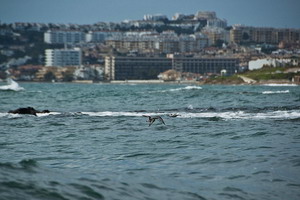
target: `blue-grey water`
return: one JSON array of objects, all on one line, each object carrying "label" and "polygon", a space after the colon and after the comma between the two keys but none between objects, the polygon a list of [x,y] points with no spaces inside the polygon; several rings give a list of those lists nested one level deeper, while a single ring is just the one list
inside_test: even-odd
[{"label": "blue-grey water", "polygon": [[[284,199],[293,200],[300,199],[300,86],[208,86],[165,84],[80,84],[52,83],[20,83],[24,90],[14,91],[0,90],[0,199],[31,199],[71,199],[92,199],[149,200],[154,199],[169,200],[197,199],[204,200],[235,199],[280,200]],[[51,114],[26,115],[8,114],[9,110],[29,106],[42,110],[49,109]],[[145,115],[161,115],[166,125],[157,120],[149,127]],[[178,117],[169,117],[168,114],[178,114]]]}]

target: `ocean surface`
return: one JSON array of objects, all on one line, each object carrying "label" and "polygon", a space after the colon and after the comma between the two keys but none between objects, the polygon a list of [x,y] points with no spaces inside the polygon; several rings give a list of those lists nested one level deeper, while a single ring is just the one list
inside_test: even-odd
[{"label": "ocean surface", "polygon": [[[9,86],[0,86],[0,200],[7,200],[53,200],[74,200],[102,199],[115,200],[217,200],[221,199],[256,200],[300,200],[300,86],[290,85],[227,86],[213,85],[141,84],[85,84],[51,83],[14,83]],[[29,115],[8,114],[7,111],[29,106],[42,110],[47,109],[52,112],[48,114]],[[144,115],[158,115],[162,117],[166,125],[157,120],[150,126]],[[169,114],[177,114],[177,117],[170,117]]]}]

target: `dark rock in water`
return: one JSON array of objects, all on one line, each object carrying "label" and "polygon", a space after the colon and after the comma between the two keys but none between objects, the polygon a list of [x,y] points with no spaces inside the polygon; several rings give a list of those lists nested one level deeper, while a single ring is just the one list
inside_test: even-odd
[{"label": "dark rock in water", "polygon": [[50,113],[50,111],[49,110],[45,110],[41,111],[37,110],[32,107],[28,107],[26,108],[19,108],[15,110],[11,110],[7,113],[18,114],[26,114],[35,115],[35,117],[37,113]]}]

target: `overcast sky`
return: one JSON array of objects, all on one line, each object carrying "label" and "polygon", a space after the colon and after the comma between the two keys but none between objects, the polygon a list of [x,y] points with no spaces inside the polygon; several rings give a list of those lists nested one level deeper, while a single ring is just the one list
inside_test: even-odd
[{"label": "overcast sky", "polygon": [[23,22],[61,23],[91,24],[102,21],[105,22],[120,22],[126,19],[134,20],[143,19],[143,14],[164,14],[171,18],[175,13],[190,14],[194,14],[198,11],[216,11],[218,18],[226,19],[229,25],[238,24],[242,24],[250,26],[274,27],[289,28],[300,28],[300,0],[0,0],[0,19],[2,23]]}]

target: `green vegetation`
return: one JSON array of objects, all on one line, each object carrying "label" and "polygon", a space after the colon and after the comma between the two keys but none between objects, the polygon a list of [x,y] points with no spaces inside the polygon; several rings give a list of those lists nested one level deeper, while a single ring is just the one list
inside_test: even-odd
[{"label": "green vegetation", "polygon": [[9,59],[14,58],[20,58],[26,56],[26,55],[31,57],[32,59],[28,60],[26,64],[29,64],[40,65],[44,63],[43,59],[42,61],[43,54],[44,56],[45,49],[57,48],[61,48],[64,46],[60,44],[50,44],[44,43],[44,36],[43,32],[29,31],[15,31],[15,33],[20,35],[0,35],[0,44],[4,45],[3,46],[3,49],[9,49],[10,46],[15,45],[21,49],[15,50],[14,49],[14,54],[11,56],[0,55],[0,63],[3,63],[8,61]]},{"label": "green vegetation", "polygon": [[285,70],[289,68],[285,67],[275,67],[267,65],[266,64],[263,68],[251,71],[246,72],[242,74],[242,75],[255,80],[257,81],[264,80],[281,80],[285,79],[287,80],[291,80],[293,76],[298,75],[299,75],[299,73],[295,74],[296,73],[284,73]]},{"label": "green vegetation", "polygon": [[267,65],[266,64],[263,68],[255,70],[249,71],[243,73],[237,74],[230,76],[220,76],[212,77],[204,81],[204,84],[241,84],[246,83],[239,77],[237,76],[241,75],[257,81],[257,82],[264,81],[280,81],[284,80],[287,81],[291,81],[294,76],[300,76],[300,72],[296,73],[288,72],[284,72],[290,68],[295,68],[295,66],[291,67],[275,67]]},{"label": "green vegetation", "polygon": [[241,79],[241,78],[236,75],[231,75],[233,76],[218,76],[210,78],[204,81],[206,82],[203,83],[208,84],[241,84],[245,82]]}]

